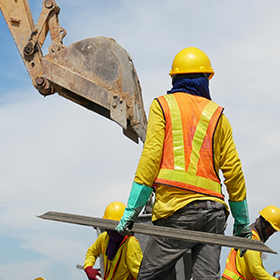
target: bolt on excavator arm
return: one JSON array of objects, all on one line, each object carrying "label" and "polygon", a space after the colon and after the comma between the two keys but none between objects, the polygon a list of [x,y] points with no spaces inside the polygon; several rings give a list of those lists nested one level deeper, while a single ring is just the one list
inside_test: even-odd
[{"label": "bolt on excavator arm", "polygon": [[[54,0],[43,0],[42,11],[36,24],[34,24],[28,0],[0,0],[0,8],[8,26],[34,86],[44,97],[56,93],[84,107],[118,123],[122,128],[125,135],[137,143],[139,138],[144,142],[145,140],[147,121],[144,108],[140,83],[132,60],[128,52],[119,45],[114,39],[103,37],[88,38],[72,44],[68,47],[63,45],[63,39],[66,34],[65,29],[61,28],[58,19],[60,9]],[[49,32],[52,42],[49,48],[49,53],[44,56],[42,52],[42,47]]]}]

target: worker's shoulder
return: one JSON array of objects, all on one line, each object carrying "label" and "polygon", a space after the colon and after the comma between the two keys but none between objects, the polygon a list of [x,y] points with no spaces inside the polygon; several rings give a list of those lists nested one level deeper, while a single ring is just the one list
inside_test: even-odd
[{"label": "worker's shoulder", "polygon": [[133,235],[129,235],[127,239],[128,241],[133,242],[139,242],[137,238]]},{"label": "worker's shoulder", "polygon": [[132,236],[128,236],[126,240],[127,244],[132,245],[138,246],[139,245],[140,247],[140,244],[138,240],[135,236],[131,235]]},{"label": "worker's shoulder", "polygon": [[143,254],[138,239],[133,236],[129,236],[126,240],[124,249],[126,253],[127,257],[129,257],[137,255],[139,256]]},{"label": "worker's shoulder", "polygon": [[109,238],[109,236],[107,232],[105,231],[101,233],[100,233],[97,238],[99,240],[103,240],[107,238]]},{"label": "worker's shoulder", "polygon": [[228,119],[225,115],[226,114],[222,113],[219,119],[219,125],[230,129],[231,127],[231,125]]}]

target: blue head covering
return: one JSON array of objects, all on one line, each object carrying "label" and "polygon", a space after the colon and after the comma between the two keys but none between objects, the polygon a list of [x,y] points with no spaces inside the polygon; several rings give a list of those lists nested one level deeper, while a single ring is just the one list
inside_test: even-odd
[{"label": "blue head covering", "polygon": [[169,94],[177,92],[183,92],[198,96],[200,96],[208,99],[211,100],[208,82],[207,78],[202,76],[200,77],[193,78],[181,77],[179,76],[174,79],[172,89],[169,91],[167,91],[167,94]]}]

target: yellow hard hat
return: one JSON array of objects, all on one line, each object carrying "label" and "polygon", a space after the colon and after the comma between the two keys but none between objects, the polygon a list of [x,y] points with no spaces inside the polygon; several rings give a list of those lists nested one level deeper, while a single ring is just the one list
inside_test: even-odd
[{"label": "yellow hard hat", "polygon": [[45,280],[45,278],[39,277],[39,278],[34,279],[36,280]]},{"label": "yellow hard hat", "polygon": [[123,215],[124,211],[126,207],[124,204],[118,201],[114,202],[113,202],[106,207],[103,218],[106,219],[115,220],[120,221]]},{"label": "yellow hard hat", "polygon": [[180,51],[175,57],[173,61],[172,68],[170,71],[169,75],[172,76],[178,74],[202,73],[210,73],[209,80],[213,77],[214,73],[214,71],[211,65],[211,63],[208,57],[204,52],[197,48],[193,47],[189,47]]},{"label": "yellow hard hat", "polygon": [[277,231],[280,231],[280,210],[278,207],[270,205],[270,206],[265,207],[264,209],[259,212],[259,213],[264,219],[270,223],[273,228]]}]

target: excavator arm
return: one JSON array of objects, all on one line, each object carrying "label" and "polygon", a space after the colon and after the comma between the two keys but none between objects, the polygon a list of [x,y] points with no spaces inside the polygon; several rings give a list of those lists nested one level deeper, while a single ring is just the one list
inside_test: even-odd
[{"label": "excavator arm", "polygon": [[[60,9],[54,0],[43,0],[42,11],[36,24],[34,24],[28,0],[0,0],[0,8],[8,26],[34,86],[44,97],[56,93],[84,107],[118,123],[123,129],[123,133],[138,144],[138,138],[145,142],[147,121],[144,108],[140,83],[133,62],[128,52],[119,45],[114,39],[101,37],[88,38],[72,44],[68,47],[63,45],[63,39],[66,34],[66,30],[60,27],[58,16]],[[41,49],[49,32],[50,33],[51,43],[48,49],[49,53],[44,56]]]}]

